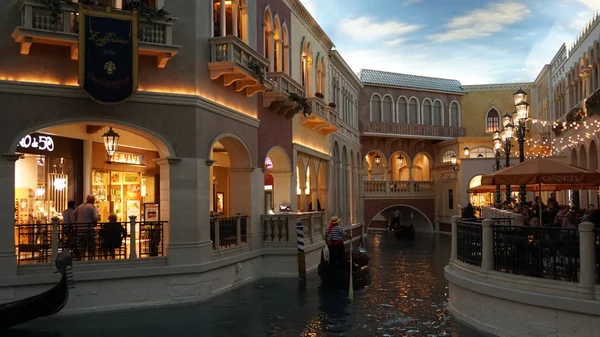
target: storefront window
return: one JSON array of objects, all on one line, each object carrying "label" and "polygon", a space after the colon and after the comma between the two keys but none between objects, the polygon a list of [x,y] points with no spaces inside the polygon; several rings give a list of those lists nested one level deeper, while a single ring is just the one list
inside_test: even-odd
[{"label": "storefront window", "polygon": [[136,172],[104,171],[97,170],[92,170],[92,194],[96,196],[96,204],[98,208],[100,217],[100,221],[106,221],[111,213],[115,214],[120,222],[127,222],[130,216],[136,216],[137,221],[142,220],[142,211],[144,203],[151,203],[155,202],[154,190],[155,186],[155,177],[152,175],[146,175]]}]

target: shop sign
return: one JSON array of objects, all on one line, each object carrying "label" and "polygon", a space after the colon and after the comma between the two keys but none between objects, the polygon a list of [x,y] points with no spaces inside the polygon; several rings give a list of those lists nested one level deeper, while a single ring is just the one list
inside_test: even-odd
[{"label": "shop sign", "polygon": [[273,169],[273,164],[270,158],[268,157],[266,157],[265,162],[265,167],[266,169],[271,170]]},{"label": "shop sign", "polygon": [[103,9],[99,10],[80,5],[79,10],[79,85],[92,99],[102,104],[117,104],[128,100],[138,89],[138,14],[127,12],[108,12]]},{"label": "shop sign", "polygon": [[143,165],[143,155],[130,153],[120,152],[116,151],[113,155],[110,160],[111,163],[132,164],[133,165]]},{"label": "shop sign", "polygon": [[50,152],[54,151],[54,139],[50,136],[38,134],[30,134],[23,137],[19,143],[19,147],[23,149],[36,149],[40,151],[45,151]]}]

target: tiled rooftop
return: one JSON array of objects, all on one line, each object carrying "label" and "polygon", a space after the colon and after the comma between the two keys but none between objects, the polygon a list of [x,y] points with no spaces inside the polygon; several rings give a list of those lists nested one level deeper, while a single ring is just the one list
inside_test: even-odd
[{"label": "tiled rooftop", "polygon": [[365,84],[370,84],[420,89],[445,92],[466,94],[466,91],[462,88],[461,83],[457,80],[437,78],[413,75],[397,73],[366,69],[362,69],[358,74],[361,81]]}]

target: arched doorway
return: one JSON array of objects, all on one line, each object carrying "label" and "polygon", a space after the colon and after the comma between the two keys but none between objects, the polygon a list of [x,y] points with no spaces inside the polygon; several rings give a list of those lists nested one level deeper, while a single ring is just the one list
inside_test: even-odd
[{"label": "arched doorway", "polygon": [[284,209],[291,205],[291,178],[292,174],[291,169],[291,162],[286,152],[281,147],[277,146],[269,150],[264,162],[264,172],[265,214],[273,212],[274,213]]},{"label": "arched doorway", "polygon": [[419,153],[414,157],[412,171],[412,177],[414,181],[431,181],[431,169],[430,164],[431,162],[428,156],[423,153]]},{"label": "arched doorway", "polygon": [[395,181],[401,181],[406,182],[410,181],[410,173],[411,161],[409,156],[405,152],[398,151],[391,155],[389,163],[390,173],[390,180]]},{"label": "arched doorway", "polygon": [[428,233],[434,231],[434,226],[430,219],[420,210],[418,208],[404,204],[396,204],[387,207],[382,210],[369,221],[369,226],[382,227],[381,224],[389,225],[392,220],[392,213],[395,209],[399,210],[401,217],[400,224],[412,224],[417,232],[424,232]]},{"label": "arched doorway", "polygon": [[[170,164],[168,158],[175,155],[173,146],[156,133],[143,127],[117,123],[99,118],[92,120],[60,120],[32,126],[21,132],[13,141],[9,151],[15,153],[13,178],[5,180],[13,182],[14,193],[10,193],[14,210],[11,215],[15,224],[14,247],[16,247],[17,263],[46,263],[53,252],[49,244],[53,239],[45,234],[53,232],[52,222],[57,220],[59,250],[70,248],[76,260],[124,259],[131,256],[144,257],[165,255],[170,235]],[[107,221],[117,222],[130,238],[123,238],[108,250],[103,245],[103,229]],[[93,196],[93,208],[96,216],[84,224],[78,215],[71,216],[74,208],[85,203],[88,195]],[[4,159],[8,160],[11,155],[4,154]],[[85,239],[81,235],[85,229]]]}]

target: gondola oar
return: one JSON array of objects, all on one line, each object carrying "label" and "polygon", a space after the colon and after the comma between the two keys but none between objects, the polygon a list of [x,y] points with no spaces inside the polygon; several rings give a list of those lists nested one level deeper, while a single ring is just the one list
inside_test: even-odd
[{"label": "gondola oar", "polygon": [[350,257],[349,262],[350,267],[349,272],[349,301],[353,301],[354,296],[353,287],[353,272],[352,274],[353,269],[352,246],[353,237],[352,234],[352,226],[350,229]]}]

